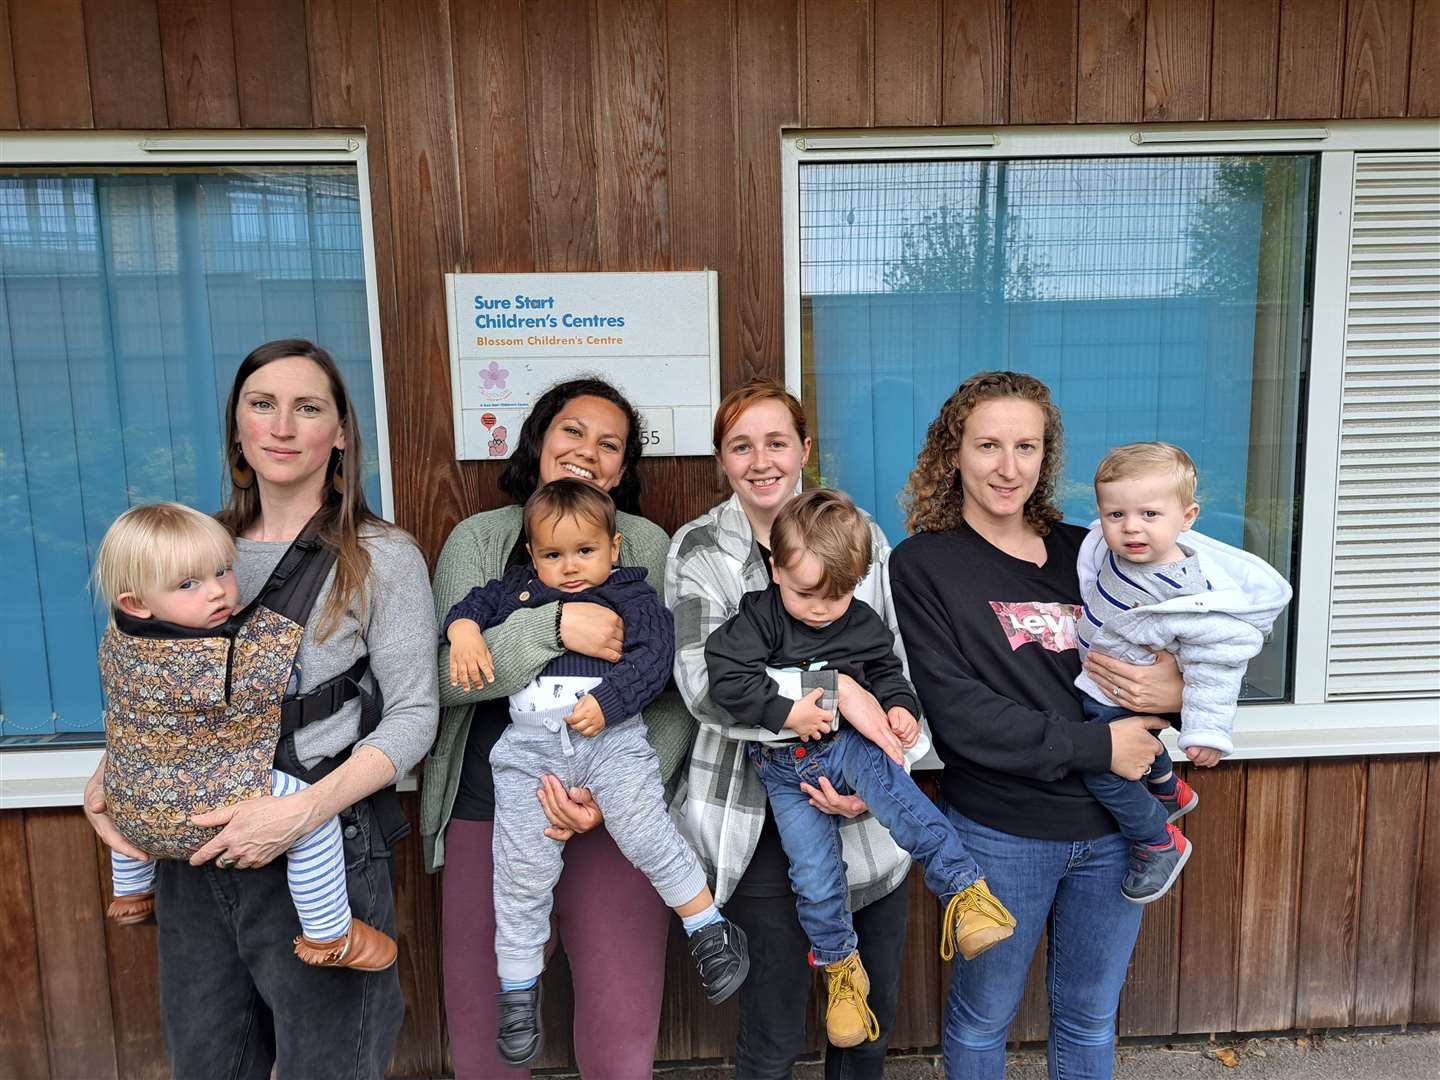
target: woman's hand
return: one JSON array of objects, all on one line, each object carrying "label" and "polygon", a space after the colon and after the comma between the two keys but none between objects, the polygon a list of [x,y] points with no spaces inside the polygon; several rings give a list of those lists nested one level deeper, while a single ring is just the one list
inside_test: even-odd
[{"label": "woman's hand", "polygon": [[846,721],[860,733],[878,746],[897,764],[903,766],[904,754],[899,741],[890,729],[888,718],[875,697],[848,675],[840,674],[837,680],[837,706]]},{"label": "woman's hand", "polygon": [[845,796],[839,794],[827,776],[820,776],[818,788],[802,781],[799,788],[809,796],[810,805],[828,814],[853,819],[867,811],[867,806],[861,798],[855,795]]},{"label": "woman's hand", "polygon": [[1109,723],[1112,751],[1110,771],[1128,780],[1138,780],[1146,774],[1162,746],[1150,732],[1161,730],[1169,726],[1167,722],[1156,716],[1130,716]]},{"label": "woman's hand", "polygon": [[604,605],[588,602],[565,602],[561,613],[560,632],[561,643],[570,651],[615,663],[620,660],[623,647],[624,623],[617,613]]},{"label": "woman's hand", "polygon": [[103,843],[116,852],[137,860],[148,861],[150,856],[130,844],[119,831],[108,814],[103,785],[103,776],[106,764],[106,755],[102,753],[95,771],[87,782],[84,791],[84,812],[90,824]]},{"label": "woman's hand", "polygon": [[1163,650],[1156,653],[1155,663],[1150,665],[1134,665],[1091,650],[1083,664],[1088,674],[1117,704],[1138,714],[1162,714],[1179,712],[1181,708],[1183,681],[1173,655]]},{"label": "woman's hand", "polygon": [[544,830],[544,836],[563,842],[578,834],[590,831],[603,823],[603,815],[588,789],[581,787],[566,788],[554,774],[547,774],[541,778],[541,785],[537,795],[551,827]]},{"label": "woman's hand", "polygon": [[265,795],[191,817],[191,823],[204,827],[221,827],[221,832],[196,851],[189,861],[195,867],[214,859],[221,868],[251,869],[266,865],[291,847],[293,843],[318,825],[312,795],[314,788],[281,797]]}]

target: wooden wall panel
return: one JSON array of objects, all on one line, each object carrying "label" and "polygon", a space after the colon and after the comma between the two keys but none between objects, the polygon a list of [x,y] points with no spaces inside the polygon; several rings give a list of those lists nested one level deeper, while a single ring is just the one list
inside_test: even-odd
[{"label": "wooden wall panel", "polygon": [[372,138],[367,151],[372,156],[383,149],[383,115],[380,109],[378,46],[376,16],[372,0],[308,0],[306,5],[308,61],[312,117],[317,127],[369,126]]},{"label": "wooden wall panel", "polygon": [[0,1026],[0,1076],[46,1079],[50,1076],[45,1034],[44,993],[40,970],[27,840],[23,813],[2,812],[0,818],[0,909],[5,929],[0,936],[0,1005],[5,1020]]},{"label": "wooden wall panel", "polygon": [[778,143],[781,127],[799,123],[798,74],[798,36],[793,7],[760,0],[737,0],[737,133],[739,164],[740,249],[737,286],[742,338],[738,354],[721,358],[722,392],[757,374],[783,375],[783,254],[774,239],[782,234],[781,189]]},{"label": "wooden wall panel", "polygon": [[1426,777],[1426,761],[1419,757],[1373,758],[1369,764],[1364,845],[1357,940],[1354,1024],[1360,1026],[1399,1024],[1408,1021],[1413,994],[1416,893]]},{"label": "wooden wall panel", "polygon": [[908,897],[905,958],[906,965],[902,973],[897,1013],[889,1044],[891,1049],[922,1049],[940,1044],[944,999],[939,992],[941,962],[938,946],[940,940],[942,905],[924,883],[923,872],[919,866],[913,864],[906,886]]},{"label": "wooden wall panel", "polygon": [[596,7],[595,47],[596,65],[596,142],[598,153],[598,233],[600,264],[602,270],[642,271],[668,269],[670,260],[668,159],[666,142],[665,37],[663,0],[600,0]]},{"label": "wooden wall panel", "polygon": [[1341,108],[1346,15],[1346,0],[1281,0],[1278,49],[1276,111],[1277,118],[1326,118],[1338,116]]},{"label": "wooden wall panel", "polygon": [[240,126],[240,117],[230,0],[158,0],[158,7],[169,126],[173,128],[231,128]]},{"label": "wooden wall panel", "polygon": [[1396,117],[1405,115],[1409,80],[1410,35],[1413,0],[1349,0],[1344,68],[1343,115],[1348,118]]},{"label": "wooden wall panel", "polygon": [[528,272],[534,269],[531,225],[530,148],[527,129],[524,65],[525,32],[522,0],[460,0],[451,6],[466,245],[464,270],[471,272]]},{"label": "wooden wall panel", "polygon": [[1209,117],[1213,120],[1252,120],[1269,119],[1275,115],[1279,9],[1280,0],[1214,0],[1213,34]]},{"label": "wooden wall panel", "polygon": [[672,268],[676,270],[717,270],[719,286],[720,347],[722,356],[736,355],[740,344],[738,198],[737,62],[734,31],[736,15],[733,2],[718,3],[713,0],[670,0],[666,11],[668,92],[669,220]]},{"label": "wooden wall panel", "polygon": [[1074,122],[1076,105],[1076,0],[1011,0],[1009,124],[1061,124]]},{"label": "wooden wall panel", "polygon": [[410,837],[396,847],[391,858],[395,885],[396,935],[399,948],[397,963],[406,1003],[406,1017],[391,1064],[391,1073],[402,1076],[436,1076],[448,1073],[446,1028],[440,998],[441,976],[440,877],[425,873],[418,821],[418,798],[411,794],[401,797],[412,831]]},{"label": "wooden wall panel", "polygon": [[872,15],[871,0],[801,0],[803,13],[802,65],[804,93],[802,122],[808,127],[860,127],[874,123]]},{"label": "wooden wall panel", "polygon": [[560,0],[528,0],[525,11],[526,38],[525,53],[526,93],[531,152],[532,228],[537,272],[591,271],[600,269],[596,215],[596,161],[589,4],[577,7]]},{"label": "wooden wall panel", "polygon": [[1148,0],[1147,13],[1144,119],[1152,122],[1199,120],[1207,119],[1211,56],[1212,0]]},{"label": "wooden wall panel", "polygon": [[1300,865],[1305,817],[1305,762],[1247,763],[1244,844],[1236,1021],[1237,1030],[1285,1030],[1293,1025],[1295,997],[1296,957]]},{"label": "wooden wall panel", "polygon": [[874,21],[874,123],[879,126],[922,126],[939,124],[941,112],[942,40],[942,0],[882,0]]},{"label": "wooden wall panel", "polygon": [[18,113],[21,126],[30,129],[81,129],[93,127],[93,119],[82,0],[49,0],[44,4],[26,0],[12,0],[10,7],[10,29]]},{"label": "wooden wall panel", "polygon": [[1241,917],[1241,878],[1245,848],[1245,824],[1247,816],[1245,765],[1233,762],[1208,769],[1194,768],[1185,770],[1184,776],[1200,796],[1200,805],[1184,819],[1184,832],[1195,848],[1184,874],[1178,978],[1176,1031],[1186,1034],[1230,1031],[1236,1027],[1236,986],[1235,967],[1239,950]]},{"label": "wooden wall panel", "polygon": [[1080,0],[1077,15],[1077,52],[1076,121],[1080,123],[1117,123],[1138,122],[1142,117],[1144,94],[1145,0]]},{"label": "wooden wall panel", "polygon": [[0,0],[0,130],[14,129],[19,127],[19,116],[16,92],[13,50],[11,43],[9,9],[8,0]]},{"label": "wooden wall panel", "polygon": [[1306,800],[1307,812],[1301,875],[1295,1026],[1305,1028],[1348,1027],[1353,1015],[1356,936],[1360,883],[1360,863],[1365,812],[1365,767],[1362,761],[1316,760],[1308,764]]},{"label": "wooden wall panel", "polygon": [[[106,919],[104,926],[106,949],[105,961],[114,1026],[115,1050],[118,1075],[125,1080],[167,1080],[169,1073],[165,1057],[159,1003],[158,930],[154,922],[135,926],[121,926]],[[113,896],[110,849],[92,835],[99,876],[101,905],[105,907]]]},{"label": "wooden wall panel", "polygon": [[94,121],[96,128],[165,128],[168,122],[156,0],[84,0],[85,29]]},{"label": "wooden wall panel", "polygon": [[448,329],[444,303],[444,272],[459,267],[464,249],[449,16],[444,0],[430,0],[405,6],[381,5],[379,38],[390,198],[401,210],[391,220],[397,301],[390,321],[399,349],[386,366],[387,409],[391,418],[390,444],[398,524],[409,529],[432,560],[464,508],[450,424],[434,418],[452,416]]},{"label": "wooden wall panel", "polygon": [[249,128],[306,128],[312,125],[311,92],[309,82],[307,29],[307,15],[304,5],[290,0],[231,0],[240,125]]},{"label": "wooden wall panel", "polygon": [[110,986],[103,963],[106,952],[103,913],[93,834],[83,814],[67,809],[26,811],[25,823],[41,981],[44,991],[44,1028],[51,1076],[58,1080],[101,1080],[118,1077]]},{"label": "wooden wall panel", "polygon": [[1117,1016],[1117,1032],[1122,1036],[1174,1031],[1177,1021],[1181,915],[1187,884],[1188,870],[1165,897],[1146,906],[1143,915],[1141,927],[1130,962]]},{"label": "wooden wall panel", "polygon": [[941,123],[947,125],[981,125],[1005,123],[1008,104],[1009,19],[1008,0],[944,0],[943,13],[942,86]]},{"label": "wooden wall panel", "polygon": [[1412,22],[1412,33],[1407,110],[1407,115],[1413,117],[1440,117],[1440,0],[1415,0]]},{"label": "wooden wall panel", "polygon": [[1418,878],[1415,931],[1414,995],[1410,1023],[1440,1023],[1440,757],[1432,757],[1428,761],[1425,808],[1422,827],[1423,837]]}]

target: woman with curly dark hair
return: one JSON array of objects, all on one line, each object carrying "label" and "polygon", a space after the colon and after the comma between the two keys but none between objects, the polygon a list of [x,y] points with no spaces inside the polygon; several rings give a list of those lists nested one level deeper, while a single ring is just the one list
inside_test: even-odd
[{"label": "woman with curly dark hair", "polygon": [[[446,1006],[456,1077],[526,1076],[506,1066],[496,1051],[498,973],[496,968],[492,848],[496,791],[488,755],[509,722],[507,699],[565,651],[617,662],[624,648],[625,626],[616,612],[599,603],[569,602],[520,609],[484,634],[494,661],[494,681],[470,690],[450,683],[449,644],[442,644],[439,657],[441,718],[439,738],[426,764],[420,814],[428,871],[444,869],[442,934]],[[574,1044],[579,1070],[586,1076],[650,1076],[658,1030],[669,912],[641,873],[628,862],[605,829],[600,809],[586,789],[566,789],[553,774],[544,778],[538,796],[552,827],[545,834],[565,842],[564,869],[554,894],[554,920],[567,954],[575,987]],[[511,503],[465,518],[450,534],[439,558],[433,582],[437,615],[442,619],[470,589],[528,561],[521,506],[539,486],[561,478],[574,478],[608,493],[616,505],[621,565],[646,567],[650,585],[663,591],[668,535],[639,514],[641,444],[639,415],[620,391],[604,380],[586,377],[555,384],[535,402],[499,483]],[[686,755],[695,726],[677,693],[663,693],[641,713],[664,780],[669,781]]]},{"label": "woman with curly dark hair", "polygon": [[1047,386],[1030,375],[992,370],[962,382],[931,425],[904,494],[912,536],[897,546],[890,559],[891,584],[912,673],[944,767],[940,786],[947,815],[1018,921],[1014,938],[968,962],[956,960],[943,1036],[947,1078],[975,1080],[1003,1077],[1006,1031],[1017,1013],[1031,958],[1049,923],[1050,1075],[1089,1080],[1111,1076],[1116,1007],[1143,911],[1120,894],[1130,846],[1083,784],[1081,772],[1109,770],[1134,780],[1148,769],[1158,745],[1148,731],[1165,725],[1154,713],[1179,709],[1181,684],[1173,661],[1140,668],[1095,656],[1108,683],[1125,682],[1136,714],[1106,725],[1086,723],[1074,681],[1080,670],[1074,629],[1081,602],[1075,559],[1087,530],[1064,523],[1053,499],[1062,467],[1063,427]]}]

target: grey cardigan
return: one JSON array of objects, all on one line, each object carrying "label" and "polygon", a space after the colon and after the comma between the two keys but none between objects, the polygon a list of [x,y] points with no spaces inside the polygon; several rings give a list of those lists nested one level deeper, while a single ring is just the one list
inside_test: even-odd
[{"label": "grey cardigan", "polygon": [[[449,648],[442,643],[439,654],[440,704],[442,708],[438,740],[426,763],[421,796],[421,827],[427,871],[434,873],[444,864],[444,835],[457,795],[474,703],[508,696],[524,688],[549,662],[563,653],[555,640],[556,604],[515,611],[500,625],[483,634],[494,658],[496,681],[480,690],[466,691],[449,682]],[[506,561],[522,529],[521,507],[511,505],[469,516],[454,528],[443,549],[432,581],[438,622],[475,586],[504,575]],[[642,712],[649,740],[659,759],[662,779],[668,785],[688,754],[696,723],[674,689],[664,692]],[[669,539],[663,530],[644,518],[619,512],[616,525],[622,536],[620,564],[647,568],[649,582],[662,596]]]}]

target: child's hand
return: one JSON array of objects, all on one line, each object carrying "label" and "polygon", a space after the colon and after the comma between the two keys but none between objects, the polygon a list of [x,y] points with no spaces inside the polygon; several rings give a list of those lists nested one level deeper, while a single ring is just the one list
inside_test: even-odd
[{"label": "child's hand", "polygon": [[477,689],[494,682],[494,667],[492,655],[476,622],[466,619],[457,619],[446,631],[451,646],[450,659],[450,678],[452,685],[461,687],[466,690]]},{"label": "child's hand", "polygon": [[605,726],[605,717],[601,707],[592,695],[586,694],[577,701],[572,713],[565,718],[566,723],[580,735],[592,737],[598,734]]},{"label": "child's hand", "polygon": [[1209,747],[1191,746],[1184,751],[1192,764],[1201,767],[1213,767],[1221,761],[1223,756],[1219,750]]},{"label": "child's hand", "polygon": [[831,713],[819,707],[818,701],[824,691],[818,687],[794,702],[783,727],[792,731],[804,741],[817,738],[829,732],[833,717]]},{"label": "child's hand", "polygon": [[895,706],[887,711],[887,720],[891,731],[900,742],[901,746],[907,750],[913,747],[918,740],[919,730],[918,721],[909,710],[901,706]]}]

